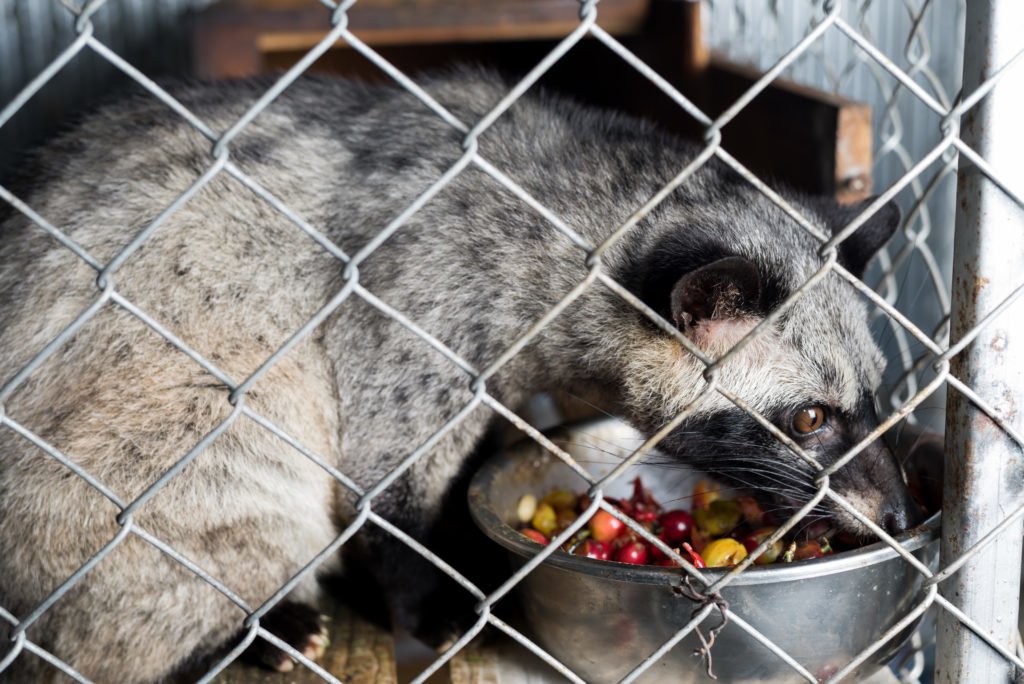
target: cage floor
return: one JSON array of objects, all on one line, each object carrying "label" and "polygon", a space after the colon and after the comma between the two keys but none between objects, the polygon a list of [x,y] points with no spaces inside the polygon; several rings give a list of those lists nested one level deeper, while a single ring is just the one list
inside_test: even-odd
[{"label": "cage floor", "polygon": [[[357,615],[341,603],[331,605],[328,627],[330,642],[326,652],[318,663],[345,684],[404,684],[417,676],[436,658],[436,654],[401,635],[396,636]],[[489,638],[472,642],[429,679],[428,684],[554,684],[566,680],[533,654],[507,637],[490,634]],[[324,682],[318,675],[300,665],[290,673],[273,672],[237,661],[216,680],[219,684],[316,684]],[[897,684],[899,680],[888,670],[883,670],[867,680],[864,684]]]}]

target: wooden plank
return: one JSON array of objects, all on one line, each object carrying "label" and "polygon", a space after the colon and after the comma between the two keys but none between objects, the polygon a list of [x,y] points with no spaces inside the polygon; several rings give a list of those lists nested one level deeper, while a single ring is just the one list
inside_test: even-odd
[{"label": "wooden plank", "polygon": [[[851,202],[866,198],[871,190],[872,143],[871,110],[868,105],[778,78],[723,128],[723,147],[754,172],[783,180],[789,185],[809,193],[831,195],[844,202]],[[754,84],[761,74],[755,69],[730,63],[715,55],[704,77],[704,92],[709,113],[716,116],[731,105]]]},{"label": "wooden plank", "polygon": [[[551,39],[564,37],[579,25],[578,17],[563,20],[523,21],[517,23],[479,24],[461,24],[358,28],[352,30],[362,42],[372,46],[411,45]],[[256,37],[257,49],[263,53],[308,50],[324,37],[326,30],[262,33]],[[609,32],[624,33],[630,29],[612,26]],[[345,41],[337,41],[333,49],[348,47]]]},{"label": "wooden plank", "polygon": [[671,3],[679,7],[682,14],[680,21],[680,29],[683,47],[686,51],[684,62],[684,72],[697,73],[703,72],[710,65],[710,50],[703,39],[702,3],[696,2],[685,2],[683,3]]},{"label": "wooden plank", "polygon": [[193,22],[192,37],[192,59],[196,75],[206,79],[220,79],[243,78],[259,75],[264,69],[264,58],[257,45],[258,32],[251,26],[241,22],[237,25],[217,24],[208,23],[201,16]]},{"label": "wooden plank", "polygon": [[689,79],[703,72],[710,64],[710,52],[704,40],[702,2],[680,2],[676,0],[652,0],[643,33],[638,41],[628,47],[663,76],[674,82],[681,75]]},{"label": "wooden plank", "polygon": [[[329,644],[319,663],[323,668],[347,684],[397,684],[397,674],[392,635],[378,626],[366,621],[344,606],[333,601],[325,601],[325,608],[330,608],[328,624]],[[215,680],[219,684],[322,684],[323,680],[310,670],[299,664],[290,673],[276,673],[237,661]]]},{"label": "wooden plank", "polygon": [[[348,14],[351,31],[370,45],[407,45],[560,38],[579,25],[579,5],[565,0],[365,0],[356,4]],[[311,2],[300,3],[295,0],[235,0],[214,5],[198,14],[193,23],[194,62],[199,75],[210,78],[254,76],[262,71],[262,57],[270,52],[306,50],[316,44],[330,28],[329,11]],[[602,0],[599,23],[605,30],[618,35],[638,33],[643,27],[651,0]]]},{"label": "wooden plank", "polygon": [[871,172],[873,162],[871,109],[867,106],[857,106],[850,105],[839,108],[836,141],[836,158],[835,167],[836,199],[841,203],[851,203],[865,198],[870,194],[873,184]]}]

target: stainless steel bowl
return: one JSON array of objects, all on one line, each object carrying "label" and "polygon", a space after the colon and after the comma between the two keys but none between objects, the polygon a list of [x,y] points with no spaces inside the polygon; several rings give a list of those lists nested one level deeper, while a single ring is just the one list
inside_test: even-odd
[{"label": "stainless steel bowl", "polygon": [[[730,610],[755,627],[817,677],[825,678],[844,666],[908,612],[921,596],[922,576],[890,548],[880,543],[823,559],[748,569],[722,591]],[[558,551],[523,579],[516,589],[533,639],[588,682],[617,682],[690,620],[695,604],[677,593],[682,574],[678,569],[626,565],[577,557]],[[540,494],[556,487],[579,491],[586,488],[582,478],[531,440],[494,457],[474,477],[468,494],[472,517],[485,534],[508,550],[515,569],[535,555],[536,547],[511,527],[519,498],[526,493]],[[723,629],[712,651],[715,674],[724,682],[800,682],[797,672],[734,623]],[[642,441],[636,432],[616,420],[601,420],[552,434],[552,438],[597,476],[609,470]],[[640,682],[706,682],[704,663],[693,654],[700,644],[692,632],[644,674]],[[679,467],[639,465],[635,470],[662,503],[671,506],[672,498],[691,491],[698,474]],[[937,553],[938,515],[899,537],[902,545],[927,564],[934,565]],[[910,627],[867,660],[848,681],[858,681],[883,668],[910,634]],[[630,474],[610,488],[609,496],[628,496]],[[703,625],[710,628],[718,623],[718,612],[712,612]]]}]

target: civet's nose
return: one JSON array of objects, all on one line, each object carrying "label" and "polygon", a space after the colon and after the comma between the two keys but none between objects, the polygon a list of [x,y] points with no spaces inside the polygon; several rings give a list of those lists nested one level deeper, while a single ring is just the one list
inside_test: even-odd
[{"label": "civet's nose", "polygon": [[923,514],[920,508],[910,495],[909,491],[905,486],[901,486],[898,491],[891,494],[883,501],[879,518],[879,524],[889,535],[895,535],[918,524],[923,521]]}]

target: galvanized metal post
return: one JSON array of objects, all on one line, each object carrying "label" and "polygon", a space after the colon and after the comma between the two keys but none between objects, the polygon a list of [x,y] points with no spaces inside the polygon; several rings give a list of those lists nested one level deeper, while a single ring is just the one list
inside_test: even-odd
[{"label": "galvanized metal post", "polygon": [[[1003,430],[959,392],[951,388],[948,401],[941,565],[945,566],[961,556],[1024,501],[1024,458],[1019,447]],[[958,182],[953,284],[952,342],[962,339],[1024,279],[1024,209],[961,154]],[[1010,652],[1015,651],[1024,524],[1018,521],[977,554],[957,573],[940,585],[941,593]],[[996,413],[1019,431],[1024,395],[1024,307],[1019,301],[992,322],[953,360],[951,372],[992,405]],[[1017,65],[961,122],[961,139],[988,162],[1004,185],[1019,192],[1024,186],[1024,125],[1024,69]],[[1024,4],[1018,0],[970,0],[967,4],[963,94],[969,95],[1024,48]],[[948,612],[942,611],[938,620],[936,682],[1008,682],[1014,676],[1014,666]]]}]

